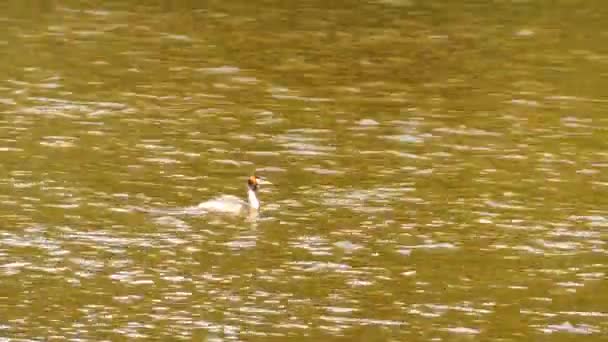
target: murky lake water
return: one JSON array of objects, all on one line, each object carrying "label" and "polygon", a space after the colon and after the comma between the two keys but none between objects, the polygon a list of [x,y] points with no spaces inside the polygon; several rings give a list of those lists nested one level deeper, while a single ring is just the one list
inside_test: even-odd
[{"label": "murky lake water", "polygon": [[[149,6],[125,1],[88,2],[76,1],[6,2],[0,5],[0,57],[0,157],[0,337],[21,340],[69,340],[173,339],[218,341],[255,340],[359,341],[450,340],[600,340],[608,336],[608,158],[607,139],[608,82],[607,5],[601,2],[466,1],[459,3],[388,0],[372,2],[274,1],[149,2]],[[255,171],[275,183],[260,189],[263,211],[257,218],[240,218],[196,213],[184,209],[221,194],[245,196],[245,179]]]}]

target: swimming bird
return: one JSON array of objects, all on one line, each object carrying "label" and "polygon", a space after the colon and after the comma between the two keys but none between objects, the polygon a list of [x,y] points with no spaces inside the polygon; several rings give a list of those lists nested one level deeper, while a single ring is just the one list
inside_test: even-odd
[{"label": "swimming bird", "polygon": [[260,207],[260,202],[257,197],[256,193],[260,185],[269,184],[273,184],[268,181],[254,175],[253,175],[248,178],[247,185],[247,202],[246,202],[235,196],[229,195],[225,195],[200,203],[196,208],[205,211],[232,214],[239,214],[247,211],[252,212],[257,212]]}]

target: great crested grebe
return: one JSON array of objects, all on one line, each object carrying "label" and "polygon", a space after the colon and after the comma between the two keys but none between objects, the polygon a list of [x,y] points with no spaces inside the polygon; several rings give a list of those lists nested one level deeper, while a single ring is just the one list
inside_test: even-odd
[{"label": "great crested grebe", "polygon": [[260,203],[256,195],[259,185],[269,184],[273,184],[255,175],[253,175],[248,178],[247,185],[247,193],[248,203],[235,196],[229,195],[225,195],[200,203],[197,208],[205,211],[235,214],[247,211],[257,211],[260,207]]}]

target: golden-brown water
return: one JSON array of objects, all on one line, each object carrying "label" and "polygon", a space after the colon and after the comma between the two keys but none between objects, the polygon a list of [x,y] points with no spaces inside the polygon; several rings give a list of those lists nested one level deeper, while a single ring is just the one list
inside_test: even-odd
[{"label": "golden-brown water", "polygon": [[[598,1],[428,2],[405,0],[335,2],[291,1],[130,2],[126,1],[7,1],[0,6],[0,153],[0,340],[193,340],[216,341],[286,340],[429,341],[475,340],[530,341],[602,340],[608,336],[608,161],[607,136],[608,84],[607,5]],[[208,215],[189,209],[220,194],[244,196],[246,178],[255,171],[275,183],[260,189],[263,212],[256,219]]]}]

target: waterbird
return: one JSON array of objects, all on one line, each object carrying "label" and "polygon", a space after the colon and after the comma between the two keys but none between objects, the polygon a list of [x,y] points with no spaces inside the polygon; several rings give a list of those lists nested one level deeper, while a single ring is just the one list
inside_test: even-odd
[{"label": "waterbird", "polygon": [[257,212],[260,208],[260,202],[257,197],[257,191],[260,185],[271,184],[272,183],[256,175],[251,175],[247,181],[247,202],[246,202],[235,196],[229,195],[223,195],[213,199],[200,203],[196,208],[208,212],[214,212],[232,214],[238,214],[249,211],[250,212]]}]

